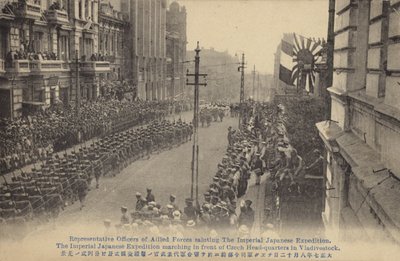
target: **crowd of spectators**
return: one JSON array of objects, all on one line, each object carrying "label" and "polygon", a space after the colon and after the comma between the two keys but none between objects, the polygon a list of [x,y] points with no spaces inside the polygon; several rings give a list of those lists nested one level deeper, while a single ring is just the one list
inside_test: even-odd
[{"label": "crowd of spectators", "polygon": [[[270,104],[262,104],[248,103],[244,110],[244,116],[247,120],[243,122],[242,128],[235,130],[231,127],[228,128],[228,144],[226,152],[221,161],[217,166],[217,170],[207,190],[204,194],[204,200],[200,203],[188,197],[185,201],[186,207],[180,208],[176,202],[176,197],[173,193],[169,197],[169,203],[163,205],[159,204],[150,187],[147,191],[147,195],[143,195],[139,192],[136,193],[136,207],[130,211],[126,206],[121,206],[121,218],[112,227],[112,222],[108,219],[104,221],[106,233],[127,234],[150,234],[158,236],[180,236],[207,235],[212,237],[229,235],[243,237],[254,236],[255,212],[252,206],[252,200],[246,196],[249,180],[253,174],[256,178],[256,185],[260,185],[260,177],[274,166],[274,161],[279,158],[280,151],[287,151],[290,147],[283,144],[285,138],[281,136],[276,118],[277,112]],[[272,223],[262,223],[261,233],[265,236],[271,236],[278,238]]]},{"label": "crowd of spectators", "polygon": [[41,111],[29,116],[20,118],[12,121],[8,119],[0,119],[0,173],[6,173],[45,158],[52,153],[63,150],[74,145],[92,138],[124,130],[128,128],[148,122],[155,119],[163,119],[172,112],[172,107],[173,101],[139,101],[131,102],[124,100],[112,99],[106,100],[101,98],[96,101],[86,103],[81,106],[79,116],[72,107],[51,107],[45,111]]}]

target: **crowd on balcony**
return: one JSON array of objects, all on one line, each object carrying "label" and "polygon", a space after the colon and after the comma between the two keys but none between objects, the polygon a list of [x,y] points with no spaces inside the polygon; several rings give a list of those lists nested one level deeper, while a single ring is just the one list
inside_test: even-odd
[{"label": "crowd on balcony", "polygon": [[[104,55],[100,53],[99,54],[97,53],[93,53],[90,57],[90,61],[108,61],[112,60],[113,56],[110,56],[106,54]],[[84,55],[80,58],[82,58],[82,61],[86,61],[87,59],[86,55]]]},{"label": "crowd on balcony", "polygon": [[164,118],[171,112],[172,102],[166,101],[138,101],[134,103],[124,100],[99,98],[97,101],[86,103],[81,106],[79,116],[73,108],[56,106],[47,109],[13,121],[6,119],[0,119],[0,172],[5,173],[22,168],[25,165],[34,163],[46,157],[55,151],[61,151],[74,145],[88,140],[92,138],[123,130],[131,127],[143,124],[151,120]]},{"label": "crowd on balcony", "polygon": [[6,61],[6,67],[12,67],[13,65],[13,61],[18,60],[31,60],[29,61],[38,60],[40,61],[45,60],[58,60],[58,59],[57,55],[53,52],[49,51],[39,52],[35,52],[32,47],[33,43],[29,43],[28,41],[21,43],[20,50],[14,51],[9,51],[6,56],[5,63]]}]

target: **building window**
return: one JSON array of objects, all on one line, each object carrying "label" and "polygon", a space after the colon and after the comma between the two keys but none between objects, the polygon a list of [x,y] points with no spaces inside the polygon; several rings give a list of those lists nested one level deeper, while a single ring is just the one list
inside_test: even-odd
[{"label": "building window", "polygon": [[85,54],[87,58],[90,58],[93,52],[93,40],[91,39],[86,38],[85,41],[85,51],[84,55]]},{"label": "building window", "polygon": [[89,5],[88,0],[85,0],[85,19],[88,19],[89,15],[90,17],[89,11],[89,7],[88,9]]},{"label": "building window", "polygon": [[79,11],[78,15],[81,20],[82,18],[82,0],[80,0],[78,4],[78,8],[79,10],[78,13]]},{"label": "building window", "polygon": [[64,36],[60,36],[59,41],[59,56],[61,60],[69,60],[69,38],[67,36],[63,35]]},{"label": "building window", "polygon": [[113,55],[115,51],[115,43],[114,45],[115,41],[115,35],[113,32],[111,35],[111,50],[110,54],[111,54]]},{"label": "building window", "polygon": [[41,32],[35,32],[34,35],[34,40],[33,44],[34,52],[38,53],[39,52],[43,52],[43,33]]},{"label": "building window", "polygon": [[84,54],[84,43],[82,37],[79,37],[79,52],[78,50],[79,54],[79,57],[82,57]]},{"label": "building window", "polygon": [[94,5],[94,1],[91,1],[91,17],[92,21],[95,21],[94,17],[95,19],[95,12],[94,14],[95,10]]},{"label": "building window", "polygon": [[8,33],[6,28],[0,27],[0,59],[5,59],[7,51],[8,51]]}]

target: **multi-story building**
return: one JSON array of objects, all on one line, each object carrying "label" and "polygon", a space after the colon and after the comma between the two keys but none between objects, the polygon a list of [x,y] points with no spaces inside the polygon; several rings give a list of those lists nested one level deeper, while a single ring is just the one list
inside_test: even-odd
[{"label": "multi-story building", "polygon": [[[75,1],[57,0],[29,0],[25,1],[0,1],[0,96],[1,101],[0,117],[8,117],[15,118],[21,116],[24,109],[31,111],[38,107],[46,107],[58,101],[73,105],[78,101],[82,101],[95,99],[100,93],[100,85],[101,79],[117,79],[130,78],[129,66],[123,66],[126,62],[124,52],[126,37],[125,31],[128,26],[121,12],[117,10],[107,3],[103,3],[99,6],[99,0],[79,0]],[[79,85],[80,95],[76,94]]]},{"label": "multi-story building", "polygon": [[130,78],[129,66],[125,66],[129,57],[124,57],[129,53],[128,46],[124,40],[126,34],[129,33],[128,23],[126,21],[121,10],[121,1],[118,1],[113,5],[109,2],[100,3],[99,22],[99,54],[105,61],[109,61],[111,72],[108,76],[108,79],[113,80],[125,80]]},{"label": "multi-story building", "polygon": [[[1,9],[0,16],[0,117],[16,118],[22,115],[23,108],[29,111],[39,107],[46,107],[56,102],[73,105],[82,101],[95,99],[100,93],[101,79],[116,80],[126,80],[135,86],[139,99],[162,99],[182,93],[184,88],[184,63],[186,52],[186,11],[176,3],[171,4],[168,38],[166,33],[167,17],[167,0],[110,0],[99,3],[99,0],[79,0],[75,1],[59,0],[47,0],[5,1],[1,0],[0,5]],[[171,63],[169,72],[174,68],[174,86],[171,90],[172,77],[168,80],[169,90],[165,81],[167,68],[167,46]]]},{"label": "multi-story building", "polygon": [[133,83],[137,86],[137,93],[139,98],[146,100],[163,99],[167,96],[166,91],[165,77],[166,63],[166,20],[167,0],[125,0],[123,4],[125,12],[130,17],[131,29],[129,34],[131,47],[130,59],[131,63]]},{"label": "multi-story building", "polygon": [[349,239],[384,240],[400,243],[400,217],[399,213],[400,191],[400,163],[398,156],[400,152],[400,0],[385,1],[379,0],[366,1],[362,0],[336,0],[335,44],[334,49],[334,70],[332,87],[328,88],[331,98],[331,121],[321,122],[317,124],[322,139],[326,146],[326,197],[324,219],[327,229],[335,235]]},{"label": "multi-story building", "polygon": [[187,41],[186,34],[186,10],[184,6],[180,7],[177,2],[172,2],[167,11],[166,30],[166,47],[167,67],[166,72],[167,98],[180,98],[185,96],[185,78],[186,70],[185,72],[186,50]]}]

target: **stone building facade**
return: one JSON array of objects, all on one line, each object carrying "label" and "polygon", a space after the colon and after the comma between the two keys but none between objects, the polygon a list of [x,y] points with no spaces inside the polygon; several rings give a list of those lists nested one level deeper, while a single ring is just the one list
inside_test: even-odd
[{"label": "stone building facade", "polygon": [[398,158],[400,149],[400,0],[385,1],[377,0],[368,1],[358,0],[336,0],[334,63],[333,85],[328,90],[331,97],[331,121],[316,123],[320,135],[326,146],[326,197],[324,217],[326,226],[331,235],[348,239],[386,240],[400,244],[400,162]]},{"label": "stone building facade", "polygon": [[[129,73],[121,71],[122,59],[121,49],[124,33],[127,23],[123,18],[121,13],[115,10],[104,8],[100,8],[98,0],[79,0],[75,1],[59,0],[29,0],[24,1],[1,1],[0,24],[0,96],[1,102],[0,117],[16,118],[21,116],[24,111],[30,111],[43,107],[47,107],[57,102],[74,105],[79,97],[81,101],[97,99],[99,92],[99,86],[101,79],[116,76],[122,78],[124,74],[129,75]],[[99,37],[99,32],[113,39],[106,47]],[[110,48],[109,54],[116,59],[99,57],[100,52],[105,52],[105,48]],[[77,95],[77,82],[80,86],[80,96]]]},{"label": "stone building facade", "polygon": [[130,59],[131,63],[133,83],[137,86],[137,94],[139,99],[146,100],[165,99],[167,95],[165,80],[166,62],[166,20],[167,0],[123,0],[124,12],[129,16],[131,26],[129,43],[131,48]]},{"label": "stone building facade", "polygon": [[167,59],[166,74],[167,96],[169,98],[180,98],[186,95],[186,81],[185,83],[186,75],[185,67],[187,42],[186,29],[186,10],[184,6],[181,7],[177,2],[172,2],[167,11],[166,30],[166,55]]},{"label": "stone building facade", "polygon": [[99,53],[106,61],[110,62],[110,68],[111,72],[107,78],[111,80],[129,80],[130,77],[129,66],[125,66],[129,57],[125,57],[125,54],[129,53],[129,47],[126,43],[124,38],[129,32],[129,27],[128,18],[124,17],[121,11],[121,4],[117,2],[115,6],[109,2],[100,3],[99,22]]}]

